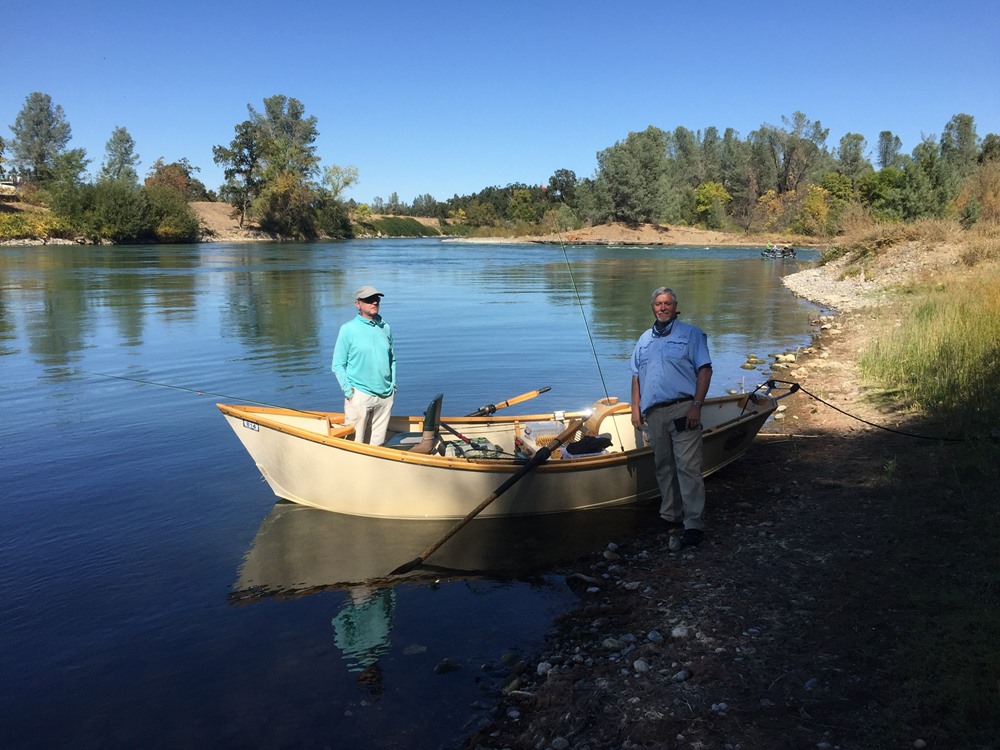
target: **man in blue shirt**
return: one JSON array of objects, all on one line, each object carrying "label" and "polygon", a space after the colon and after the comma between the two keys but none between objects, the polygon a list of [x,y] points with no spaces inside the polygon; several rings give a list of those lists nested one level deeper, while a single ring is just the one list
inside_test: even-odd
[{"label": "man in blue shirt", "polygon": [[670,288],[659,287],[651,295],[655,324],[640,336],[631,359],[632,382],[631,389],[632,424],[640,431],[645,426],[654,454],[655,471],[661,494],[660,515],[669,527],[684,527],[681,546],[697,545],[702,541],[704,533],[703,515],[705,499],[701,426],[701,407],[709,389],[712,373],[711,361],[705,333],[695,326],[678,320],[678,298]]},{"label": "man in blue shirt", "polygon": [[340,328],[333,355],[332,367],[345,397],[345,423],[355,426],[355,441],[379,445],[384,443],[396,387],[396,366],[391,329],[379,314],[381,299],[384,295],[371,285],[364,285],[355,292],[355,305],[359,314]]}]

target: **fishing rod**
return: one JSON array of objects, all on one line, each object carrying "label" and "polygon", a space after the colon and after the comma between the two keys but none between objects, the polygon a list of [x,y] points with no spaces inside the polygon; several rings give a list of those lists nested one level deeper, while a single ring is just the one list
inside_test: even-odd
[{"label": "fishing rod", "polygon": [[[600,364],[600,360],[582,301],[575,279],[565,246],[565,243],[561,243],[561,248],[578,304],[580,308],[589,340],[604,392],[606,401],[610,401],[610,396],[603,372]],[[624,445],[620,435],[619,436],[619,445]],[[617,428],[617,422],[614,422]]]},{"label": "fishing rod", "polygon": [[289,409],[298,413],[321,416],[322,412],[303,410],[245,398],[185,387],[143,379],[88,371],[79,371],[83,374],[168,389],[197,394],[198,396],[207,395],[231,401],[236,401],[263,406],[282,409]]}]

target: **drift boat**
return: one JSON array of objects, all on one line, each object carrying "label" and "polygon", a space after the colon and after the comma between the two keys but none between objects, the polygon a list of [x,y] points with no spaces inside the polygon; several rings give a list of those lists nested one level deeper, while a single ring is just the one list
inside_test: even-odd
[{"label": "drift boat", "polygon": [[[590,410],[525,415],[441,417],[442,395],[436,396],[422,416],[392,416],[385,446],[356,443],[342,413],[231,404],[217,404],[276,496],[306,506],[348,515],[390,519],[462,519],[496,488],[522,471],[538,450],[547,448],[577,425],[568,439],[481,512],[481,517],[516,516],[580,511],[650,501],[660,496],[654,473],[652,450],[631,423],[630,405],[613,398],[596,401]],[[704,475],[708,476],[742,455],[778,405],[770,387],[747,394],[710,398],[703,403]]]}]

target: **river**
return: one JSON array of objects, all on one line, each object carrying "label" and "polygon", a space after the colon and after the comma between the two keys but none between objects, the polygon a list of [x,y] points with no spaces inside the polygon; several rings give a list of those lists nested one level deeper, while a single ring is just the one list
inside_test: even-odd
[{"label": "river", "polygon": [[[0,744],[3,748],[451,747],[487,714],[507,661],[539,648],[554,616],[571,606],[575,596],[545,565],[602,546],[643,519],[628,512],[574,534],[575,546],[562,548],[559,532],[543,525],[515,528],[508,555],[492,569],[371,591],[336,585],[366,529],[333,523],[335,516],[276,502],[214,403],[241,399],[305,409],[342,408],[329,360],[339,326],[353,315],[352,290],[369,282],[385,293],[382,312],[396,336],[400,412],[421,413],[434,393],[444,392],[444,414],[458,414],[545,386],[551,390],[516,408],[523,411],[583,408],[607,394],[628,400],[630,348],[651,319],[649,293],[662,284],[677,290],[682,316],[708,332],[715,374],[710,395],[759,384],[764,373],[740,367],[751,354],[762,357],[808,344],[815,307],[784,290],[780,276],[815,264],[808,250],[797,259],[763,260],[757,248],[548,247],[396,239],[300,244],[208,244],[181,246],[0,248],[0,441],[3,457],[0,479],[0,593],[4,606],[0,675],[5,695]],[[401,530],[364,546],[385,554],[387,570],[421,552]]]}]

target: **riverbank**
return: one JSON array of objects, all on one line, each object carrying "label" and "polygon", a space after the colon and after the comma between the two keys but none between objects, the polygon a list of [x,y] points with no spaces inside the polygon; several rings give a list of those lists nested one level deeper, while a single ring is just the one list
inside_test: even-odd
[{"label": "riverbank", "polygon": [[893,323],[886,290],[956,262],[952,249],[920,247],[851,280],[843,280],[844,264],[836,263],[788,277],[785,284],[795,293],[836,309],[835,314],[815,318],[815,342],[774,374],[803,388],[781,402],[786,406],[777,427],[761,435],[744,458],[707,480],[709,527],[705,543],[683,551],[670,551],[668,533],[655,529],[635,540],[618,540],[602,552],[559,571],[580,595],[579,607],[557,619],[546,651],[513,661],[493,718],[467,741],[467,748],[697,748],[702,749],[996,747],[998,684],[977,654],[992,643],[989,626],[969,633],[948,594],[988,592],[981,616],[990,623],[998,611],[992,568],[997,513],[971,478],[951,469],[974,460],[975,447],[927,440],[934,428],[889,398],[873,400],[862,384],[856,357],[875,332]]}]

